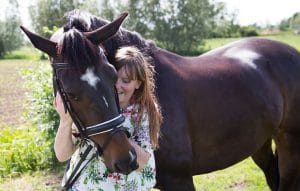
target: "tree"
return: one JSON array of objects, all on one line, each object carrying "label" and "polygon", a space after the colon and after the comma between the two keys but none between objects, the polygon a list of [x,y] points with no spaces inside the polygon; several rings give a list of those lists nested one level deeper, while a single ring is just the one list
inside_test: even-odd
[{"label": "tree", "polygon": [[48,33],[48,35],[43,32],[46,31],[42,28],[46,27],[50,30],[52,30],[54,26],[61,26],[63,21],[63,17],[65,13],[65,12],[70,11],[76,8],[80,4],[79,1],[75,0],[63,0],[65,1],[59,0],[39,0],[36,5],[34,5],[30,6],[30,15],[32,22],[33,26],[37,33],[45,35],[46,37],[50,37]]},{"label": "tree", "polygon": [[208,0],[175,0],[171,1],[159,0],[146,0],[142,1],[136,0],[128,0],[124,9],[129,11],[130,17],[126,24],[130,30],[134,30],[140,33],[145,37],[153,39],[161,46],[175,52],[185,54],[192,54],[208,35],[210,27],[214,21],[215,17],[223,10],[216,6],[217,3],[212,3]]},{"label": "tree", "polygon": [[291,24],[291,28],[295,31],[300,31],[300,12],[296,13],[295,13],[292,18]]},{"label": "tree", "polygon": [[0,44],[0,57],[3,57],[6,53],[18,48],[22,45],[23,39],[20,32],[19,27],[21,23],[19,10],[18,9],[18,5],[17,0],[9,0],[9,4],[5,12],[5,20],[2,22],[0,22],[0,37],[1,35]]}]

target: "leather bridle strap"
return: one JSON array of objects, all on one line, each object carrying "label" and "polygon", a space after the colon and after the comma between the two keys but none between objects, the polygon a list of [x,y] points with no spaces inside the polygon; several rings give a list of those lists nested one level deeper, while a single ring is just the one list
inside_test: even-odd
[{"label": "leather bridle strap", "polygon": [[[77,127],[80,133],[81,138],[87,138],[91,136],[95,135],[112,131],[116,129],[120,128],[120,124],[124,123],[125,118],[124,116],[120,114],[120,115],[114,118],[98,124],[92,126],[86,127],[83,124],[76,113],[72,108],[71,104],[63,87],[59,79],[58,80],[57,71],[59,69],[69,69],[70,65],[66,63],[54,63],[53,65],[52,63],[53,70],[53,74],[54,82],[57,87],[58,90],[62,97],[62,100],[64,104],[65,108],[69,113],[73,121]],[[116,100],[117,102],[117,106],[118,104],[118,100]],[[118,98],[116,94],[116,99]],[[125,130],[121,128],[120,130]]]},{"label": "leather bridle strap", "polygon": [[58,80],[57,70],[62,69],[70,69],[70,65],[66,63],[55,63],[51,65],[53,68],[53,82],[56,87],[57,91],[60,93],[65,110],[66,113],[68,111],[79,132],[81,138],[87,138],[83,131],[84,127],[84,126],[74,110],[72,109],[71,104],[63,87],[59,79]]},{"label": "leather bridle strap", "polygon": [[121,124],[124,122],[125,118],[121,113],[120,115],[112,119],[96,125],[90,126],[85,128],[84,132],[88,137],[93,136],[99,134],[106,133],[114,130],[115,129],[120,127],[120,123]]}]

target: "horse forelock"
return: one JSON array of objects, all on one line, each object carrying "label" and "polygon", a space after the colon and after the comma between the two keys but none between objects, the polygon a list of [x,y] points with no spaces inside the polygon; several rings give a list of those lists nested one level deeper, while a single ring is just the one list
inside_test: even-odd
[{"label": "horse forelock", "polygon": [[68,63],[78,71],[81,73],[84,73],[88,67],[97,65],[95,64],[99,62],[99,57],[98,53],[95,49],[94,45],[90,42],[87,39],[81,32],[74,28],[73,28],[62,34],[63,35],[58,43],[58,53],[63,60]]},{"label": "horse forelock", "polygon": [[65,21],[64,30],[64,32],[66,32],[71,29],[74,28],[82,32],[87,32],[92,30],[92,23],[93,17],[90,13],[81,11],[77,9],[67,13],[66,14],[64,17]]}]

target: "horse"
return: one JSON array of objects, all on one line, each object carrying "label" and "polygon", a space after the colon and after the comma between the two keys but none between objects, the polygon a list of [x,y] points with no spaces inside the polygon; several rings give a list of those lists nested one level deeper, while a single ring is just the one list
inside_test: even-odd
[{"label": "horse", "polygon": [[[270,189],[274,191],[300,190],[300,119],[299,115],[300,111],[300,55],[298,51],[288,45],[275,41],[258,38],[249,38],[234,42],[201,55],[193,57],[187,57],[176,54],[158,47],[151,41],[145,39],[135,32],[121,28],[117,33],[108,31],[107,35],[114,35],[102,42],[108,61],[113,64],[115,52],[122,46],[135,46],[153,59],[153,65],[156,71],[156,92],[162,109],[164,120],[161,130],[160,147],[155,153],[157,168],[157,188],[164,190],[195,190],[193,183],[192,176],[210,172],[228,167],[251,156],[254,161],[263,171]],[[75,10],[67,13],[67,18],[73,22],[68,23],[68,27],[79,25],[89,25],[90,32],[106,25],[109,21],[79,10]],[[276,145],[276,151],[271,150],[272,139]]]},{"label": "horse", "polygon": [[[126,15],[123,15],[110,24],[108,24],[97,30],[84,33],[77,28],[64,28],[64,32],[59,35],[55,35],[49,40],[36,34],[21,26],[22,29],[36,48],[48,54],[50,59],[53,70],[53,81],[55,94],[58,90],[62,98],[65,108],[70,114],[79,131],[82,140],[90,140],[94,142],[97,147],[98,154],[102,156],[108,169],[113,172],[119,172],[124,174],[128,174],[138,168],[136,153],[128,138],[128,133],[122,125],[125,118],[120,112],[119,104],[114,84],[116,83],[117,77],[117,73],[115,69],[107,60],[102,49],[99,45],[105,39],[109,38],[111,34],[105,35],[113,31],[118,31],[119,27]],[[75,181],[76,172],[74,172],[69,180],[67,187]],[[79,162],[77,169],[82,169],[82,162]],[[82,160],[87,160],[85,155]]]}]

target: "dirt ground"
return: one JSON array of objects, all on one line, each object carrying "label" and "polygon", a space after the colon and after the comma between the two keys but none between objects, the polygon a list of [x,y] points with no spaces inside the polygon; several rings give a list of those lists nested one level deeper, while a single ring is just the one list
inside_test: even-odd
[{"label": "dirt ground", "polygon": [[22,79],[21,72],[22,69],[29,68],[36,66],[36,62],[24,60],[0,60],[0,124],[3,124],[11,126],[16,126],[22,122],[22,113],[24,109],[24,106],[26,94],[26,90],[24,86],[24,79]]}]

